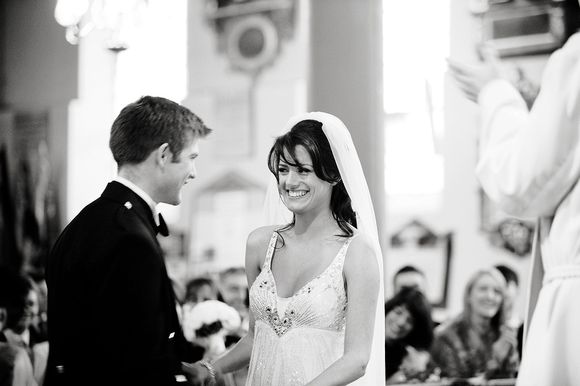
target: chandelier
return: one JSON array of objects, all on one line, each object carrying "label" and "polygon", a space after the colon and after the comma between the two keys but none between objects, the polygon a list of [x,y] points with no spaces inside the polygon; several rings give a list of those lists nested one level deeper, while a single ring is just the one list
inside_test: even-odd
[{"label": "chandelier", "polygon": [[56,21],[66,29],[65,37],[69,43],[75,45],[79,43],[80,39],[86,36],[93,30],[106,30],[109,34],[107,45],[110,50],[117,52],[127,49],[131,34],[140,21],[148,5],[148,0],[57,0],[54,14]]}]

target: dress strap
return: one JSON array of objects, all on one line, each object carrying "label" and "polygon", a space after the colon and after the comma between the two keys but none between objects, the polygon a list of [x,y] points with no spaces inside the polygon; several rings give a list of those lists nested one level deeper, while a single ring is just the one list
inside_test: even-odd
[{"label": "dress strap", "polygon": [[349,246],[351,242],[357,235],[356,234],[346,239],[339,251],[337,255],[333,264],[337,264],[341,272],[344,265],[344,263],[345,257]]},{"label": "dress strap", "polygon": [[278,233],[274,231],[269,242],[265,260],[264,259],[263,269],[267,270],[271,270],[271,262],[275,248],[278,238]]}]

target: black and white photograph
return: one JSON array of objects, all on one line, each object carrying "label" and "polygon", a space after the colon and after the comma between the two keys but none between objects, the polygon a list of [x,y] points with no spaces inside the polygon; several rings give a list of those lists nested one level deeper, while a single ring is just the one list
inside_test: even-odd
[{"label": "black and white photograph", "polygon": [[580,51],[580,0],[0,0],[0,386],[337,386],[420,385],[429,386],[580,386],[580,305],[574,300],[580,293]]}]

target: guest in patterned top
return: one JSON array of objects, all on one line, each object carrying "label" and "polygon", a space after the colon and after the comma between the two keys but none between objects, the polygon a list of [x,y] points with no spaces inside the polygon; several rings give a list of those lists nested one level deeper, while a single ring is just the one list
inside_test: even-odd
[{"label": "guest in patterned top", "polygon": [[515,376],[519,363],[517,344],[516,331],[504,324],[503,304],[505,296],[506,282],[500,272],[495,269],[479,270],[469,279],[464,296],[464,311],[455,319],[437,329],[432,351],[433,358],[440,367],[442,375],[451,378],[467,378],[483,376],[485,378],[510,378]]}]

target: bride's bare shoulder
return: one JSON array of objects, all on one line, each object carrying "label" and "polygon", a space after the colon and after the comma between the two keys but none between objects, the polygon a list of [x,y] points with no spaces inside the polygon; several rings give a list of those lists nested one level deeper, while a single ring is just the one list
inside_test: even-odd
[{"label": "bride's bare shoulder", "polygon": [[376,259],[375,254],[375,250],[373,246],[373,242],[369,236],[360,232],[356,232],[350,244],[348,249],[347,256],[357,256],[357,260],[362,259],[366,261],[368,259],[372,261]]},{"label": "bride's bare shoulder", "polygon": [[263,246],[268,244],[274,232],[278,229],[280,229],[280,226],[272,225],[268,225],[270,226],[265,226],[254,229],[249,235],[247,241],[248,247],[258,247]]},{"label": "bride's bare shoulder", "polygon": [[280,226],[272,225],[270,226],[265,226],[257,228],[251,232],[248,236],[246,246],[246,259],[253,260],[249,263],[253,263],[259,266],[263,263],[268,247],[270,241],[275,231],[281,228]]}]

